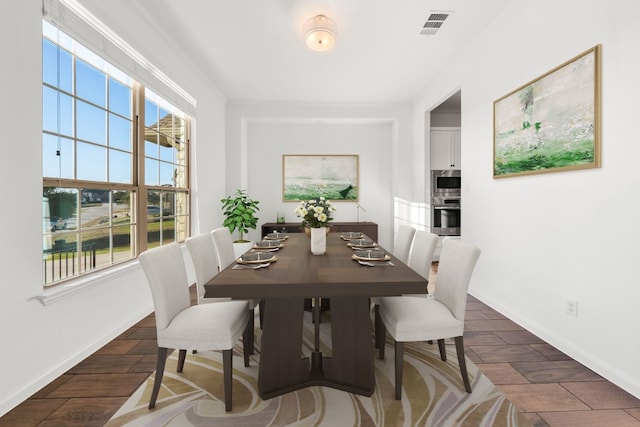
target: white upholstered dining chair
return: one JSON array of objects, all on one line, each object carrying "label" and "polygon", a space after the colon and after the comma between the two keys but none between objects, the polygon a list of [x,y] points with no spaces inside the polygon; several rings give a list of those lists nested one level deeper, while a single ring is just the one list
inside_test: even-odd
[{"label": "white upholstered dining chair", "polygon": [[393,252],[394,256],[404,263],[406,264],[408,260],[416,229],[410,226],[406,225],[400,225],[398,229],[394,243],[394,247]]},{"label": "white upholstered dining chair", "polygon": [[[186,356],[187,350],[221,350],[223,355],[224,398],[226,411],[232,411],[232,348],[242,334],[246,332],[249,319],[248,305],[246,301],[231,301],[208,304],[190,305],[189,285],[181,246],[175,242],[145,251],[138,258],[143,269],[152,293],[155,311],[158,349],[156,375],[148,409],[154,409],[162,381],[167,355],[169,348],[179,350],[177,371],[182,372]],[[243,353],[245,366],[249,366],[249,354],[245,345]]]},{"label": "white upholstered dining chair", "polygon": [[[439,239],[437,235],[427,231],[419,230],[415,232],[412,246],[406,264],[423,277],[428,280],[430,275],[432,260],[433,262],[433,255]],[[425,295],[427,291],[425,288]]]},{"label": "white upholstered dining chair", "polygon": [[[393,255],[403,263],[407,264],[416,229],[407,225],[399,225],[394,242]],[[374,329],[377,330],[380,321],[379,316],[379,305],[380,297],[372,297],[371,302],[374,312]],[[375,341],[375,347],[377,348],[379,344],[377,338]]]},{"label": "white upholstered dining chair", "polygon": [[212,238],[217,251],[220,271],[221,271],[235,261],[235,255],[231,233],[227,227],[220,227],[211,231]]},{"label": "white upholstered dining chair", "polygon": [[[218,251],[214,243],[213,237],[211,233],[204,233],[187,238],[185,242],[195,269],[196,279],[197,298],[199,304],[231,300],[231,298],[205,298],[205,292],[204,285],[220,271]],[[246,336],[248,340],[244,343],[248,348],[249,354],[255,354],[254,344],[255,340],[254,335],[254,324],[251,320],[247,325],[248,330]],[[248,307],[250,315],[250,319],[254,320],[256,300],[248,300]]]},{"label": "white upholstered dining chair", "polygon": [[196,286],[198,303],[225,301],[231,300],[231,298],[205,298],[205,291],[204,284],[219,273],[218,260],[218,253],[214,244],[211,233],[204,233],[187,238],[185,242],[189,252],[194,268],[196,276]]},{"label": "white upholstered dining chair", "polygon": [[[228,228],[226,227],[220,227],[211,231],[210,234],[213,240],[217,255],[219,272],[223,270],[234,262],[235,262],[235,253],[232,236]],[[252,317],[255,316],[255,307],[262,301],[258,300],[248,300],[250,312]],[[254,352],[253,337],[249,347],[252,355]],[[263,314],[263,310],[260,310],[259,314],[260,318],[260,325],[262,325]],[[263,305],[259,305],[260,309],[263,309]]]},{"label": "white upholstered dining chair", "polygon": [[[432,233],[421,230],[414,230],[412,234],[412,242],[410,251],[405,262],[412,269],[426,279],[429,279],[433,256],[439,237]],[[379,349],[381,345],[384,346],[384,329],[381,324],[381,320],[379,310],[380,298],[376,298],[377,305],[374,308],[374,325],[375,347]],[[425,287],[425,296],[428,290]]]},{"label": "white upholstered dining chair", "polygon": [[[442,361],[446,361],[445,338],[454,338],[460,370],[465,389],[470,394],[471,388],[466,367],[463,338],[467,293],[472,273],[480,254],[480,250],[471,244],[458,240],[446,240],[443,244],[439,264],[434,298],[424,298],[412,296],[382,297],[380,303],[380,313],[383,329],[389,332],[394,341],[395,349],[395,396],[399,401],[402,391],[403,359],[405,342],[437,340]],[[384,344],[379,347],[380,359],[384,359]]]}]

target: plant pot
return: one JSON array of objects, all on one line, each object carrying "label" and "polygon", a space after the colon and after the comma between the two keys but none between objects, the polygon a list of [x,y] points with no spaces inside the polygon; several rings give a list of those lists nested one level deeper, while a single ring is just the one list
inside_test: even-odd
[{"label": "plant pot", "polygon": [[249,241],[245,242],[235,242],[233,243],[234,249],[234,254],[236,259],[249,250],[253,247],[253,242]]}]

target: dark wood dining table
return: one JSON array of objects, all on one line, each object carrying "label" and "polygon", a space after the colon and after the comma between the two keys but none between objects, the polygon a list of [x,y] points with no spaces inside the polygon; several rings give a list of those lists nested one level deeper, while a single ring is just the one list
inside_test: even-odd
[{"label": "dark wood dining table", "polygon": [[[235,262],[205,284],[205,297],[227,297],[247,299],[263,299],[262,333],[258,383],[258,391],[261,398],[267,399],[309,386],[326,386],[370,397],[374,393],[375,384],[369,297],[421,293],[426,293],[428,281],[390,254],[392,265],[372,267],[362,265],[352,259],[353,251],[339,233],[328,233],[325,255],[311,255],[309,240],[303,233],[288,235],[281,249],[273,253],[278,259],[268,267],[255,269],[233,269]],[[324,357],[319,347],[319,321],[315,320],[315,348],[310,358],[302,356],[304,298],[330,298],[331,356]]]}]

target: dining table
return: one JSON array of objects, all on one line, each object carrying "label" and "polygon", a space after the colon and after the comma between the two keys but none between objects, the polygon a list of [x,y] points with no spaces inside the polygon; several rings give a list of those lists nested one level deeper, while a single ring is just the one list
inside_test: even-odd
[{"label": "dining table", "polygon": [[[375,390],[374,359],[369,298],[407,294],[426,294],[428,281],[386,250],[388,261],[373,261],[364,265],[354,259],[355,252],[341,233],[331,233],[327,235],[325,255],[313,255],[310,250],[310,240],[304,233],[294,233],[281,237],[281,242],[277,251],[271,252],[273,259],[267,266],[233,263],[204,284],[206,298],[221,297],[262,300],[262,327],[258,379],[258,394],[263,399],[268,399],[309,386],[325,386],[370,397]],[[309,357],[303,355],[303,330],[304,300],[309,298],[317,302],[325,297],[330,299],[330,324],[331,346],[330,355],[323,355],[319,341],[319,309],[314,312],[314,348]]]}]

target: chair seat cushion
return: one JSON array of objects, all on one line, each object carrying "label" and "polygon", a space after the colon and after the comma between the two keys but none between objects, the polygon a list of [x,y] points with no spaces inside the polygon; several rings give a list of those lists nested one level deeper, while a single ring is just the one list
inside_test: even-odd
[{"label": "chair seat cushion", "polygon": [[218,350],[231,349],[243,332],[249,320],[248,302],[238,300],[208,304],[201,304],[188,307],[175,316],[168,327],[158,332],[157,342],[160,347],[194,350]]},{"label": "chair seat cushion", "polygon": [[380,302],[380,316],[388,332],[396,341],[403,342],[434,340],[459,336],[463,336],[464,322],[455,318],[451,312],[446,306],[434,299],[429,299],[421,297],[401,296],[399,297],[383,297]]}]

